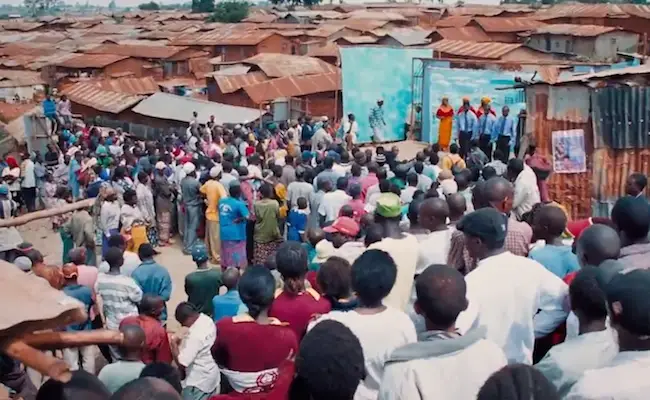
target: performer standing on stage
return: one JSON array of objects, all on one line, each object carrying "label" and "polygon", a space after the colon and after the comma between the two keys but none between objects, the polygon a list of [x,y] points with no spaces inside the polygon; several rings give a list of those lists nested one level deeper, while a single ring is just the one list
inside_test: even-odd
[{"label": "performer standing on stage", "polygon": [[446,151],[448,150],[451,140],[454,112],[453,108],[449,104],[448,98],[443,96],[441,104],[438,109],[436,113],[436,117],[440,120],[439,131],[438,143],[441,150]]},{"label": "performer standing on stage", "polygon": [[369,122],[372,132],[371,140],[376,143],[380,143],[385,141],[385,137],[384,135],[385,131],[386,123],[384,119],[384,112],[382,107],[384,103],[383,99],[379,98],[377,101],[377,105],[370,110]]}]

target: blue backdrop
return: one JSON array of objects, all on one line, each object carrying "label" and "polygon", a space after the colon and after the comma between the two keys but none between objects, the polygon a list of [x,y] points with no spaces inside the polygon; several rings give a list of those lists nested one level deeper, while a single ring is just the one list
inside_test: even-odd
[{"label": "blue backdrop", "polygon": [[[371,108],[375,106],[378,98],[384,98],[384,118],[386,122],[385,140],[392,141],[404,139],[404,124],[408,107],[412,101],[412,58],[432,58],[432,49],[397,49],[374,47],[345,47],[340,49],[341,55],[342,69],[343,109],[345,114],[354,113],[359,127],[358,142],[369,142],[371,134],[368,118]],[[415,68],[421,68],[421,64]]]},{"label": "blue backdrop", "polygon": [[[472,105],[477,109],[480,105],[480,99],[484,96],[490,97],[492,101],[492,107],[499,117],[503,105],[508,105],[510,109],[510,115],[514,117],[525,107],[525,101],[523,89],[495,90],[501,88],[511,87],[514,83],[514,77],[518,76],[528,81],[534,76],[532,72],[519,72],[450,68],[440,67],[436,61],[425,63],[424,70],[422,119],[423,133],[423,141],[433,143],[437,142],[438,138],[439,120],[435,118],[435,114],[441,102],[442,97],[448,97],[451,106],[456,110],[462,105],[462,98],[466,96],[470,97]],[[457,127],[454,121],[452,138],[457,139]]]}]

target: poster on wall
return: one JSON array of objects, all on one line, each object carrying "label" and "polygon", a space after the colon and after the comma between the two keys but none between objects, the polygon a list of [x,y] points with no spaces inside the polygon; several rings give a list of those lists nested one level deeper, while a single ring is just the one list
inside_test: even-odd
[{"label": "poster on wall", "polygon": [[579,173],[586,172],[586,154],[585,147],[584,130],[580,129],[573,129],[575,130],[552,131],[552,141],[553,169],[555,173]]},{"label": "poster on wall", "polygon": [[432,49],[387,48],[375,47],[345,47],[340,49],[341,54],[342,68],[343,108],[344,115],[354,114],[359,127],[358,142],[370,142],[373,134],[370,124],[371,115],[379,99],[383,100],[380,113],[375,113],[374,120],[383,113],[383,120],[380,124],[383,141],[396,141],[405,139],[405,124],[407,116],[407,110],[412,103],[413,67],[413,59],[432,57]]},{"label": "poster on wall", "polygon": [[[470,69],[441,67],[434,59],[426,63],[424,67],[423,98],[423,112],[422,116],[423,134],[423,140],[435,144],[438,140],[438,134],[440,126],[440,121],[436,116],[436,111],[440,107],[442,98],[447,97],[451,107],[457,111],[461,107],[463,98],[468,97],[472,106],[477,110],[480,105],[481,98],[490,97],[492,109],[497,116],[501,116],[503,106],[509,106],[509,115],[516,120],[520,111],[525,108],[525,97],[522,89],[505,89],[514,85],[516,76],[526,80],[531,79],[534,73],[521,71],[516,72],[482,69]],[[456,139],[458,135],[458,121],[454,118],[452,128],[452,138]]]}]

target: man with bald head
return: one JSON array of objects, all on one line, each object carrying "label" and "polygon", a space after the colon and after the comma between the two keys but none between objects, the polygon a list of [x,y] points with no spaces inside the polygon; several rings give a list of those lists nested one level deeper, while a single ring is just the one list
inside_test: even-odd
[{"label": "man with bald head", "polygon": [[462,218],[465,213],[467,209],[467,205],[465,197],[461,194],[455,193],[445,197],[449,208],[449,218],[450,222],[449,225],[455,227],[456,223]]},{"label": "man with bald head", "polygon": [[450,247],[453,230],[448,227],[447,222],[450,212],[449,207],[446,200],[442,198],[430,198],[424,200],[420,206],[418,219],[421,227],[427,229],[430,233],[424,238],[419,240],[419,254],[416,266],[416,276],[429,266],[433,264],[445,264],[447,260]]},{"label": "man with bald head", "polygon": [[[529,244],[531,243],[533,234],[532,229],[528,224],[516,220],[510,217],[514,192],[513,185],[505,179],[501,177],[496,177],[486,181],[483,186],[479,183],[475,186],[472,199],[476,209],[485,208],[493,208],[502,213],[507,224],[504,249],[515,255],[526,257],[528,256]],[[475,268],[477,261],[471,258],[465,247],[463,235],[459,232],[454,234],[451,244],[448,263],[449,265],[467,273]]]},{"label": "man with bald head", "polygon": [[146,338],[145,332],[138,325],[123,325],[119,329],[123,336],[123,341],[119,348],[120,360],[104,367],[100,372],[98,377],[112,394],[126,384],[138,378],[145,365],[141,360],[142,350],[145,346]]},{"label": "man with bald head", "polygon": [[171,364],[173,359],[167,333],[161,324],[159,319],[165,304],[161,297],[151,294],[145,294],[138,306],[139,316],[129,316],[121,321],[120,326],[135,325],[141,327],[145,334],[146,341],[142,353],[142,360],[145,364],[156,363],[164,363]]},{"label": "man with bald head", "polygon": [[111,399],[118,400],[141,400],[145,399],[168,400],[181,400],[181,397],[175,389],[167,382],[158,378],[148,377],[144,377],[133,381],[125,385],[112,396]]},{"label": "man with bald head", "polygon": [[621,248],[620,238],[615,230],[609,226],[604,224],[594,224],[583,231],[576,241],[576,253],[580,264],[582,268],[593,266],[597,267],[607,260],[616,260],[619,256]]}]

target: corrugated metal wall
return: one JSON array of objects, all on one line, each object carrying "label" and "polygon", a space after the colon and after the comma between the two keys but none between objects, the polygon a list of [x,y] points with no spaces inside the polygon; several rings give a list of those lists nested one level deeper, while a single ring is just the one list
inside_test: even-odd
[{"label": "corrugated metal wall", "polygon": [[[583,218],[591,215],[591,180],[593,144],[593,137],[590,119],[583,109],[573,107],[571,112],[560,112],[557,105],[559,97],[568,96],[578,98],[585,95],[580,89],[572,92],[561,92],[561,96],[556,93],[550,94],[549,86],[543,85],[535,85],[526,89],[527,106],[528,114],[526,132],[535,139],[538,151],[552,161],[552,132],[573,129],[583,129],[585,133],[585,141],[587,157],[587,173],[561,174],[553,173],[548,181],[551,197],[565,207],[572,219]],[[547,119],[548,110],[557,110],[551,113],[555,119]],[[581,103],[578,100],[575,104]]]},{"label": "corrugated metal wall", "polygon": [[608,87],[592,90],[591,99],[592,104],[595,139],[595,147],[599,148],[606,147],[617,149],[650,148],[650,87]]}]

